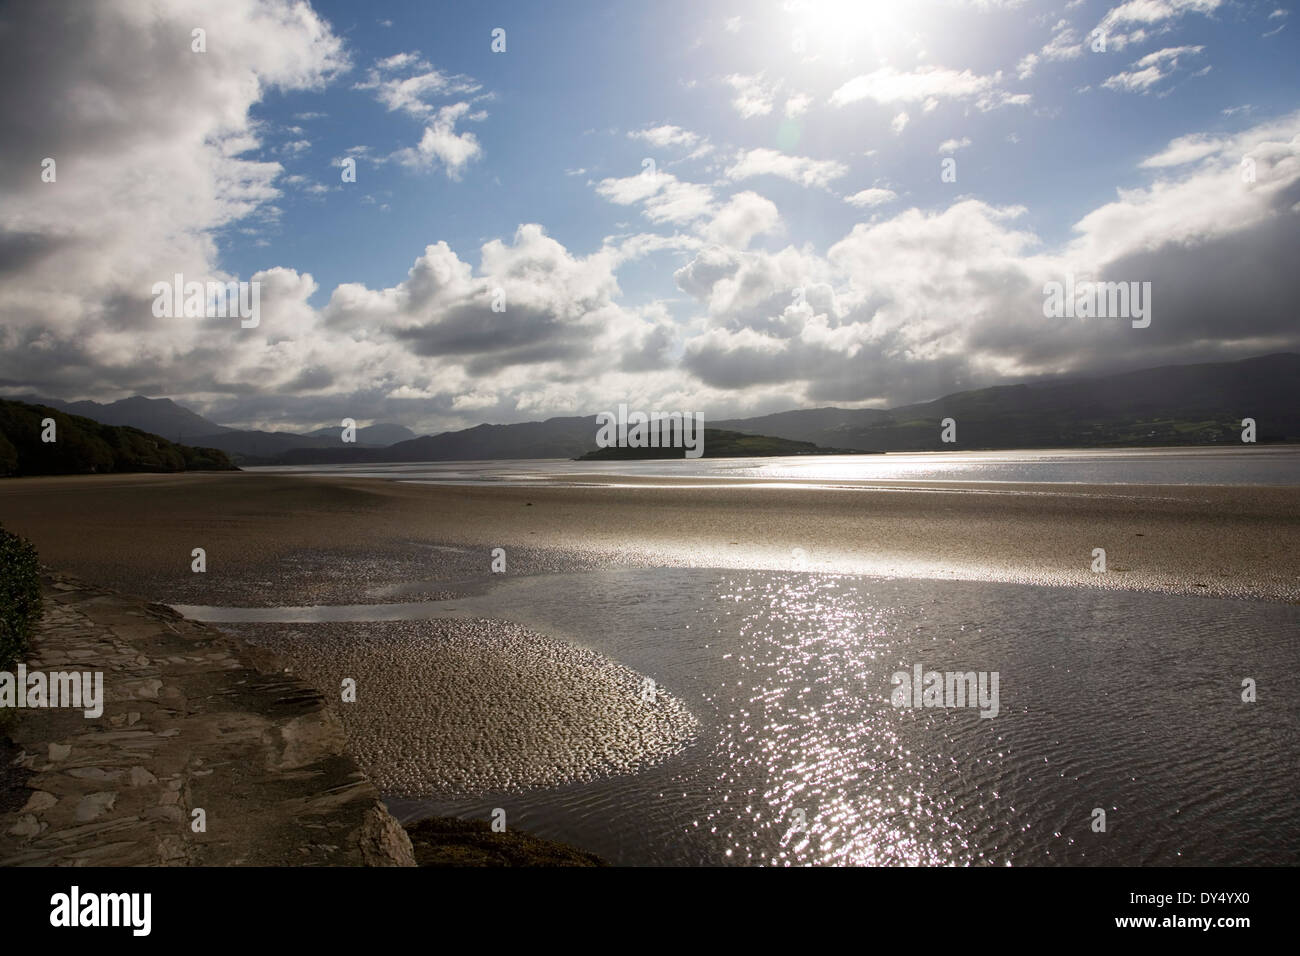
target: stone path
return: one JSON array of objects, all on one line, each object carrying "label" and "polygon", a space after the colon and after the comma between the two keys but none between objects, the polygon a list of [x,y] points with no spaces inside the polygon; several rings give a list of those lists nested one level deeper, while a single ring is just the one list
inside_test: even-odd
[{"label": "stone path", "polygon": [[[287,673],[273,657],[215,629],[183,619],[164,606],[148,604],[59,575],[47,574],[43,581],[46,609],[26,663],[28,671],[103,671],[104,711],[98,718],[86,718],[81,709],[20,709],[5,713],[9,745],[0,749],[7,766],[0,769],[0,865],[414,865],[410,840],[383,805],[374,787],[345,753],[342,727],[319,693]],[[195,833],[193,810],[204,810],[207,830]]]}]

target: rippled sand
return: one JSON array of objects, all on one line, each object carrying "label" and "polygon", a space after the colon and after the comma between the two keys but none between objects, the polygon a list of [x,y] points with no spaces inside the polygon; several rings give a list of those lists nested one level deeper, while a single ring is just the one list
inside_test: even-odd
[{"label": "rippled sand", "polygon": [[[698,723],[677,698],[657,687],[651,703],[643,699],[643,676],[603,656],[500,620],[447,621],[301,625],[247,625],[227,629],[282,656],[295,672],[335,701],[349,739],[349,750],[383,793],[398,796],[449,795],[548,787],[645,769],[682,750],[696,731]],[[346,677],[356,680],[356,703],[341,703],[341,684]]]}]

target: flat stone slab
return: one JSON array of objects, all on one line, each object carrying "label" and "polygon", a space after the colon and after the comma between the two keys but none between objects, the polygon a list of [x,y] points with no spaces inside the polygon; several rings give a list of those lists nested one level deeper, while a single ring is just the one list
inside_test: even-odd
[{"label": "flat stone slab", "polygon": [[28,671],[91,671],[103,674],[103,713],[93,719],[74,708],[23,708],[5,713],[8,740],[0,743],[0,866],[98,865],[415,865],[410,840],[346,750],[342,725],[318,692],[288,673],[276,657],[210,627],[184,619],[170,609],[86,584],[65,575],[47,573],[42,580],[46,609],[25,663]]}]

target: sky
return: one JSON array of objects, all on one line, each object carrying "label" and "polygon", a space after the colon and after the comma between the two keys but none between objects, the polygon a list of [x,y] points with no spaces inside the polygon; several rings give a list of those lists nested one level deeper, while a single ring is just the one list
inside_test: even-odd
[{"label": "sky", "polygon": [[[422,433],[629,408],[701,412],[713,420],[812,406],[890,407],[970,388],[1300,350],[1300,24],[1290,4],[1244,0],[795,0],[509,3],[51,1],[0,6],[0,393],[108,401],[136,394],[171,398],[226,426],[295,429],[395,421]],[[1151,282],[1151,321],[1044,316],[1045,283]],[[257,326],[226,316],[156,316],[154,285],[184,280],[258,283]]]}]

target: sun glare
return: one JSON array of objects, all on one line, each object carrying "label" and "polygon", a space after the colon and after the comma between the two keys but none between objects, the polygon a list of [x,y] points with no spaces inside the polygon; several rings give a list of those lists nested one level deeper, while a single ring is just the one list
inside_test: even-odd
[{"label": "sun glare", "polygon": [[784,6],[791,50],[810,58],[829,57],[840,60],[852,60],[873,56],[884,62],[902,53],[919,40],[915,26],[920,4],[914,0],[789,0]]}]

